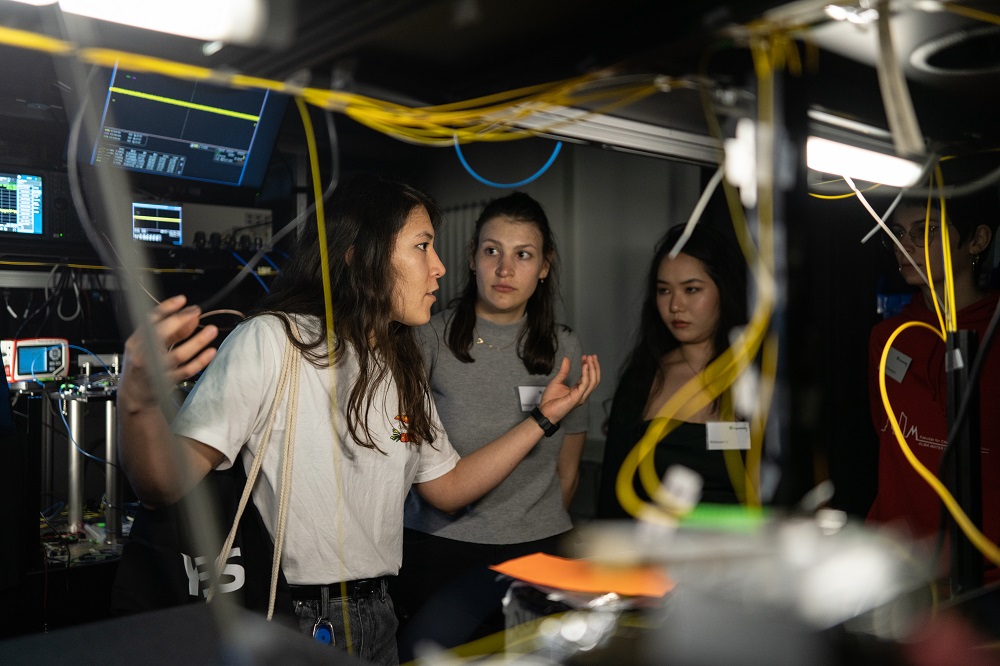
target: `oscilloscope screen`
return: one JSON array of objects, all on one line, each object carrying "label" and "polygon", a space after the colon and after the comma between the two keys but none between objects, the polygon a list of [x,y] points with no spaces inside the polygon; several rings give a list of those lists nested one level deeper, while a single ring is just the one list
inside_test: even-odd
[{"label": "oscilloscope screen", "polygon": [[288,98],[263,90],[237,90],[200,82],[185,81],[155,74],[130,72],[115,68],[111,73],[99,131],[91,156],[91,163],[99,167],[111,166],[149,174],[192,179],[238,186],[258,187],[263,179]]},{"label": "oscilloscope screen", "polygon": [[32,174],[0,172],[0,232],[8,232],[20,234],[39,235],[43,233],[43,182],[41,176]]}]

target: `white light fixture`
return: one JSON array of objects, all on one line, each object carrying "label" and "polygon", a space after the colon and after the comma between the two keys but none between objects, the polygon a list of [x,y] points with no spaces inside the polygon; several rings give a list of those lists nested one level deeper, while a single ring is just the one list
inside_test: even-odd
[{"label": "white light fixture", "polygon": [[56,4],[57,0],[13,0],[16,2],[36,6],[44,6],[49,5]]},{"label": "white light fixture", "polygon": [[878,18],[878,11],[873,8],[858,7],[841,5],[835,5],[831,4],[824,7],[825,14],[834,20],[847,22],[859,25],[867,25],[875,22]]},{"label": "white light fixture", "polygon": [[832,175],[849,176],[854,179],[896,187],[909,187],[915,184],[920,177],[923,170],[922,165],[910,160],[810,135],[807,140],[806,151],[807,164],[810,169]]},{"label": "white light fixture", "polygon": [[160,0],[57,0],[62,12],[150,30],[183,36],[210,42],[217,41],[228,43],[251,44],[259,41],[268,29],[268,14],[266,0],[171,0],[167,2]]}]

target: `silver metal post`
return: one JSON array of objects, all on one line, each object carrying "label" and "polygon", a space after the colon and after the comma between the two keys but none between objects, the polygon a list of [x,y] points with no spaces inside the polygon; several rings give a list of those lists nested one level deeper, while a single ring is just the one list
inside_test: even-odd
[{"label": "silver metal post", "polygon": [[106,401],[105,414],[105,458],[108,463],[106,467],[105,510],[105,544],[116,544],[121,534],[121,505],[122,501],[118,470],[116,466],[117,462],[116,435],[116,401],[110,398]]},{"label": "silver metal post", "polygon": [[75,445],[84,441],[84,425],[82,417],[82,408],[79,400],[66,399],[65,403],[68,408],[69,431],[68,438],[68,522],[67,531],[72,532],[83,531],[83,456]]}]

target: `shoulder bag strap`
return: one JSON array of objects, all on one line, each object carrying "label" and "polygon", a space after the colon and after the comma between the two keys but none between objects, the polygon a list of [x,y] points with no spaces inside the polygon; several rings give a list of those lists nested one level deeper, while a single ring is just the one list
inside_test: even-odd
[{"label": "shoulder bag strap", "polygon": [[[247,474],[247,480],[230,530],[216,563],[216,581],[231,551],[240,521],[251,495],[269,444],[274,423],[286,388],[290,386],[285,435],[283,439],[283,453],[281,490],[272,569],[269,604],[267,618],[271,619],[273,614],[282,548],[287,519],[287,506],[290,495],[292,461],[299,379],[299,352],[290,339],[286,339],[285,347],[274,400],[269,411],[259,449]],[[299,338],[298,327],[293,319],[289,319],[294,337]],[[209,590],[207,602],[213,601],[216,587],[213,583]],[[233,464],[243,464],[240,459]]]}]

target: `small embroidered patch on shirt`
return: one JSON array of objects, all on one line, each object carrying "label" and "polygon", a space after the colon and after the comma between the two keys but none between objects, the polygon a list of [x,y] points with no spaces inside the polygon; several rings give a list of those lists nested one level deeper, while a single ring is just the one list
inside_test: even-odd
[{"label": "small embroidered patch on shirt", "polygon": [[391,440],[406,443],[411,441],[409,433],[405,431],[409,420],[406,415],[398,415],[393,419],[399,422],[400,424],[399,428],[393,427],[392,430]]}]

